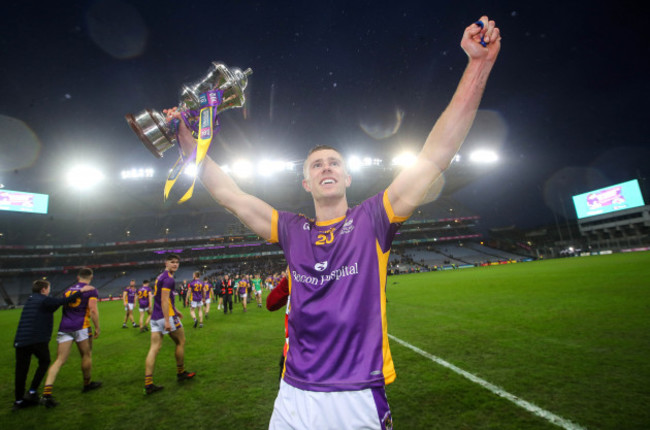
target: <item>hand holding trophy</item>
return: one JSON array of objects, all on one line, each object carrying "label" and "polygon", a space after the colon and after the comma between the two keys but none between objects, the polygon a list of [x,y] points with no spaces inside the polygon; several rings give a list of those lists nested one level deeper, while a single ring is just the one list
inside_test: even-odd
[{"label": "hand holding trophy", "polygon": [[[197,146],[193,153],[184,158],[182,151],[180,157],[172,169],[165,186],[164,197],[167,198],[179,175],[188,164],[193,163],[198,167],[204,158],[214,135],[219,129],[218,114],[231,108],[242,107],[245,103],[244,91],[248,82],[248,77],[253,71],[249,68],[242,72],[239,68],[229,68],[221,63],[213,62],[207,74],[196,83],[182,86],[178,110],[182,119],[197,140]],[[125,119],[147,149],[158,158],[162,158],[163,153],[179,143],[177,135],[179,123],[177,118],[168,122],[164,115],[154,109],[146,109],[136,114],[126,114]],[[194,183],[179,201],[179,204],[192,197]]]}]

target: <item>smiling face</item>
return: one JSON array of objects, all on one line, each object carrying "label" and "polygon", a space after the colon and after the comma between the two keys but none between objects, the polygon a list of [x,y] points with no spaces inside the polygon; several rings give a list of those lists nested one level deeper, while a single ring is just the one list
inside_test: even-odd
[{"label": "smiling face", "polygon": [[345,197],[346,188],[350,186],[351,178],[345,169],[343,158],[339,152],[333,149],[326,148],[314,151],[310,154],[305,162],[303,170],[304,175],[303,184],[304,189],[311,193],[315,200],[317,200],[322,197]]}]

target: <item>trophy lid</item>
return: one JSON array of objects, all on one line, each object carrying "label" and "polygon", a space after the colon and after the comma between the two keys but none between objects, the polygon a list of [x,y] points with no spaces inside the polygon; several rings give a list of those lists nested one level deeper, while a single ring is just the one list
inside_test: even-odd
[{"label": "trophy lid", "polygon": [[248,78],[252,73],[251,67],[243,71],[237,67],[229,68],[223,63],[217,62],[213,62],[207,74],[196,83],[183,85],[181,92],[181,103],[186,105],[189,109],[194,109],[198,107],[200,94],[217,88],[227,92],[233,92],[240,101],[234,104],[240,106],[244,105],[244,97],[243,92],[246,87],[248,82]]}]

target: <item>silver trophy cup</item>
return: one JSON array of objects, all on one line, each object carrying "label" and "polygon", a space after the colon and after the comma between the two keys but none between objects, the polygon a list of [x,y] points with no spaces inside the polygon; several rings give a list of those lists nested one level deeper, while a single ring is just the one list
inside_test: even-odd
[{"label": "silver trophy cup", "polygon": [[[199,96],[203,93],[216,89],[223,90],[223,102],[217,106],[217,114],[232,108],[241,107],[245,104],[245,98],[244,91],[248,82],[248,77],[253,71],[249,68],[242,72],[238,67],[228,68],[224,63],[213,62],[206,76],[195,84],[185,85],[181,88],[180,102],[178,107],[180,111],[200,110]],[[125,114],[126,121],[148,150],[158,158],[162,158],[164,152],[178,143],[163,114],[153,109],[146,109],[136,114]]]}]

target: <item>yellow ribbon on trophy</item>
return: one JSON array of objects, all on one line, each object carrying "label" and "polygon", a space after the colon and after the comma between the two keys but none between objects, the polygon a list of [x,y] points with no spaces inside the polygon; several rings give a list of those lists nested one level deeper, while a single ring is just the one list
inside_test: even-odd
[{"label": "yellow ribbon on trophy", "polygon": [[223,100],[223,90],[212,90],[199,95],[200,111],[198,114],[198,124],[189,120],[197,116],[197,112],[193,110],[182,112],[181,115],[185,123],[197,138],[197,145],[191,155],[184,159],[181,149],[181,155],[174,165],[166,181],[164,189],[164,199],[166,201],[172,188],[180,175],[185,169],[189,165],[193,162],[196,168],[196,173],[189,188],[177,203],[180,204],[188,200],[192,197],[197,175],[200,165],[204,159],[214,136],[219,131],[219,123],[217,115],[217,106],[221,104]]}]

